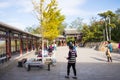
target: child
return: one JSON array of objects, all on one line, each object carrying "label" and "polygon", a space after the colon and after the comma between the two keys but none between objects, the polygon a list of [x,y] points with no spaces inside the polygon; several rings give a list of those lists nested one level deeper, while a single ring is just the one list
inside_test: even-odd
[{"label": "child", "polygon": [[69,51],[67,59],[68,60],[67,69],[67,76],[65,76],[65,78],[69,78],[70,70],[71,66],[72,68],[74,73],[74,77],[72,78],[77,79],[76,74],[76,60],[77,54],[75,50],[74,51],[73,46],[69,46]]}]

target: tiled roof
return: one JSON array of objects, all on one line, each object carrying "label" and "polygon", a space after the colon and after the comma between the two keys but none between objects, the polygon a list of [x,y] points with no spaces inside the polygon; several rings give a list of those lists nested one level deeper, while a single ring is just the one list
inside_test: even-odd
[{"label": "tiled roof", "polygon": [[65,30],[65,34],[80,34],[80,32],[76,29],[65,29],[64,32]]},{"label": "tiled roof", "polygon": [[63,35],[59,35],[58,38],[65,38]]},{"label": "tiled roof", "polygon": [[[6,29],[8,29],[12,31],[14,31],[14,32],[19,34],[20,33],[27,34],[35,36],[34,34],[29,33],[22,30],[18,29],[17,28],[7,24],[2,22],[0,22],[0,30],[6,31]],[[40,37],[38,36],[37,36],[35,37]]]}]

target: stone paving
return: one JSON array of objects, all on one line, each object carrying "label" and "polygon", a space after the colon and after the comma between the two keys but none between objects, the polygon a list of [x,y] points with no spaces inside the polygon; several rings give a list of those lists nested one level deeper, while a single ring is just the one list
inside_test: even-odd
[{"label": "stone paving", "polygon": [[[120,80],[120,54],[114,53],[112,53],[113,61],[114,62],[110,63],[106,62],[106,57],[104,52],[97,51],[93,49],[87,48],[77,48],[77,54],[78,54],[76,67],[77,69],[77,74],[78,80]],[[1,65],[0,66],[8,65],[4,68],[1,68],[0,71],[0,80],[68,80],[63,77],[66,75],[66,71],[67,61],[65,57],[67,57],[68,51],[68,47],[66,46],[63,47],[58,47],[56,52],[55,50],[55,54],[57,61],[57,62],[56,66],[52,66],[50,71],[47,70],[47,66],[45,66],[42,68],[33,68],[29,71],[27,71],[23,66],[22,68],[18,67],[17,66],[17,60],[18,60],[25,57],[26,58],[31,58],[35,57],[34,52],[28,53],[25,55],[20,57],[18,56],[13,57],[12,59],[9,63],[9,65],[8,64],[4,63],[5,64]],[[69,80],[75,80],[73,79],[72,79],[73,73],[71,68],[71,72]]]}]

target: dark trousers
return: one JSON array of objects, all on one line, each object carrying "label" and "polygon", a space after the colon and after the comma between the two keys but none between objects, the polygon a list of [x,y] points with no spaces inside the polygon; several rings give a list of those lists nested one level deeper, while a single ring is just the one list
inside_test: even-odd
[{"label": "dark trousers", "polygon": [[112,57],[107,57],[108,62],[110,62],[111,61],[112,63]]},{"label": "dark trousers", "polygon": [[74,63],[68,63],[67,68],[67,74],[69,77],[70,71],[71,65],[74,73],[74,76],[76,76],[76,64]]}]

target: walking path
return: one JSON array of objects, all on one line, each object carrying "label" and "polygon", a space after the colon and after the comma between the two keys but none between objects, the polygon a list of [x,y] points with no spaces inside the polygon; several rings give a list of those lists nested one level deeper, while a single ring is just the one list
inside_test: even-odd
[{"label": "walking path", "polygon": [[[97,51],[93,49],[85,48],[77,48],[77,55],[78,53],[76,68],[77,68],[77,72],[78,80],[120,80],[120,54],[112,53],[113,61],[112,63],[108,63],[106,59],[105,53],[103,52]],[[58,47],[56,52],[55,50],[55,55],[57,59],[57,63],[56,66],[51,67],[51,70],[49,71],[47,70],[47,66],[45,66],[42,68],[34,68],[30,70],[32,71],[26,71],[26,69],[24,68],[17,67],[17,62],[15,61],[14,60],[19,59],[21,58],[19,57],[14,57],[14,59],[11,60],[12,63],[13,64],[11,64],[5,68],[3,68],[0,72],[0,80],[68,80],[64,78],[65,74],[66,76],[66,71],[67,61],[65,57],[67,57],[68,51],[68,47],[66,46],[62,47]],[[30,58],[35,57],[34,52],[33,52],[26,54],[24,57]],[[72,69],[71,70],[70,78],[69,80],[73,80],[72,78],[73,74]],[[2,66],[1,64],[0,66]]]}]

